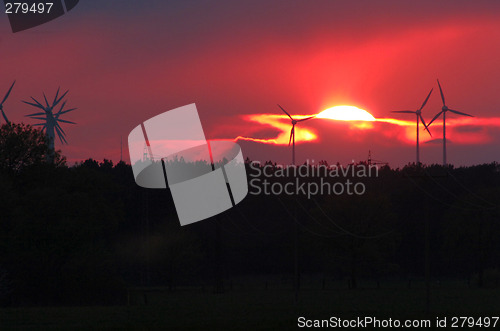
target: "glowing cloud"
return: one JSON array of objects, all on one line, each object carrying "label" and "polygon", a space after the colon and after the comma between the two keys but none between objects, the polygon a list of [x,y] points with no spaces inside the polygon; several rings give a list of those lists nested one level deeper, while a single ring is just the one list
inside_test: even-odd
[{"label": "glowing cloud", "polygon": [[[281,131],[275,138],[265,139],[254,138],[239,136],[234,140],[247,140],[256,142],[283,145],[288,145],[289,141],[291,127],[290,120],[286,115],[274,114],[253,114],[242,116],[247,121],[254,122],[275,128]],[[301,123],[295,127],[295,143],[299,143],[309,141],[313,141],[319,139],[315,130],[304,125],[306,123]],[[297,120],[311,116],[312,115],[293,115],[293,118]]]},{"label": "glowing cloud", "polygon": [[[316,119],[327,119],[345,122],[350,130],[356,130],[357,139],[364,136],[359,134],[357,130],[366,131],[374,130],[384,137],[392,141],[398,140],[408,144],[414,144],[415,138],[415,122],[410,120],[403,120],[391,118],[376,118],[367,111],[354,106],[343,105],[329,108],[317,114]],[[500,127],[500,118],[453,118],[446,122],[453,142],[464,145],[488,143],[492,141],[494,135],[492,130]],[[285,115],[277,114],[252,114],[243,116],[244,120],[258,124],[247,134],[252,135],[264,129],[274,129],[279,132],[272,137],[266,138],[257,138],[238,136],[235,140],[245,140],[268,144],[288,145],[291,126],[289,118]],[[321,141],[317,131],[310,127],[314,122],[304,122],[296,126],[296,143],[311,142]],[[419,136],[422,142],[431,142],[441,138],[441,123],[438,119],[430,128],[433,138],[426,134]],[[297,120],[311,116],[312,115],[293,115]]]}]

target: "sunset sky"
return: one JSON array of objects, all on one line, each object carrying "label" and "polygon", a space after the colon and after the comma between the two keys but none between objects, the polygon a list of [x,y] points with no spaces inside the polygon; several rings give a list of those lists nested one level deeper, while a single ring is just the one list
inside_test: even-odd
[{"label": "sunset sky", "polygon": [[[282,106],[293,115],[315,115],[328,108],[340,105],[356,106],[369,112],[378,120],[369,122],[351,122],[317,118],[297,125],[297,162],[310,159],[345,163],[366,159],[370,149],[373,158],[399,167],[415,160],[415,116],[408,114],[393,114],[393,110],[417,110],[433,87],[433,92],[422,114],[427,123],[442,109],[436,78],[440,80],[449,107],[476,116],[470,118],[447,114],[448,162],[457,165],[469,165],[500,160],[500,1],[403,1],[172,1],[82,0],[78,6],[63,17],[36,28],[12,34],[6,14],[0,14],[0,96],[6,92],[13,80],[18,80],[4,107],[10,121],[36,124],[24,116],[35,111],[19,101],[32,97],[43,100],[42,91],[52,98],[58,87],[69,90],[67,106],[79,108],[63,118],[79,123],[75,126],[63,124],[69,145],[56,144],[71,163],[88,158],[120,160],[120,138],[124,141],[124,159],[128,162],[126,143],[129,132],[142,122],[167,110],[195,102],[208,139],[238,139],[245,157],[287,163],[291,162],[291,148],[287,146],[290,124],[276,104]],[[421,161],[425,163],[442,163],[442,127],[438,121],[430,127],[433,137],[421,130]],[[300,130],[306,130],[315,136],[308,141],[300,140]]]}]

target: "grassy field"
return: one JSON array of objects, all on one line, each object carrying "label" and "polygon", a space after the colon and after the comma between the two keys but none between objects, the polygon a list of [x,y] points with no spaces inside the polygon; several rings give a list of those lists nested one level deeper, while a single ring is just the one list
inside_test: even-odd
[{"label": "grassy field", "polygon": [[147,294],[147,305],[132,297],[132,305],[105,307],[50,307],[8,308],[0,310],[0,330],[17,329],[41,330],[52,329],[84,329],[121,328],[144,330],[150,329],[225,330],[287,330],[297,328],[297,320],[300,315],[310,319],[327,319],[334,315],[343,319],[368,316],[397,319],[430,318],[434,320],[434,316],[498,316],[500,312],[500,289],[487,289],[469,288],[463,284],[447,283],[438,285],[433,282],[430,310],[427,314],[425,310],[425,289],[422,283],[414,283],[410,289],[402,283],[382,283],[380,288],[367,286],[354,290],[350,290],[344,287],[333,287],[322,289],[306,287],[300,292],[299,302],[295,305],[293,292],[289,289],[280,288],[271,284],[250,288],[235,288],[219,295],[199,289],[187,289],[170,292],[152,291]]}]

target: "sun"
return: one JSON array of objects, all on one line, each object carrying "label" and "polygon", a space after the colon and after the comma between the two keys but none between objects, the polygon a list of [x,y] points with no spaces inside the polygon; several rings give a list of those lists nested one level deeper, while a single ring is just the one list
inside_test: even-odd
[{"label": "sun", "polygon": [[331,107],[319,113],[316,117],[319,118],[323,118],[336,120],[349,121],[375,121],[376,119],[367,111],[354,106],[341,105],[339,106]]}]

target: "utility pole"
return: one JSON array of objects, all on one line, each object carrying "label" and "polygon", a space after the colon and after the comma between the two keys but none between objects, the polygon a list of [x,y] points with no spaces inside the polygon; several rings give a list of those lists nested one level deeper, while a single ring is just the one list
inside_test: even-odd
[{"label": "utility pole", "polygon": [[222,272],[222,259],[221,235],[221,229],[219,224],[220,220],[218,216],[214,216],[215,228],[215,276],[214,293],[223,293],[224,291]]},{"label": "utility pole", "polygon": [[[293,217],[295,225],[294,232],[294,290],[294,301],[296,305],[298,302],[298,298],[300,286],[300,281],[299,258],[299,229],[297,217],[297,205],[295,202],[293,209]],[[292,166],[295,167],[295,135],[293,135],[293,141]]]},{"label": "utility pole", "polygon": [[425,254],[424,252],[425,270],[424,269],[425,278],[426,294],[425,307],[426,313],[430,313],[430,232],[429,209],[429,200],[427,196],[425,199],[425,234],[424,232],[425,240]]},{"label": "utility pole", "polygon": [[446,144],[446,126],[445,122],[446,116],[446,112],[443,112],[443,167],[446,167],[447,165]]},{"label": "utility pole", "polygon": [[[429,210],[430,200],[429,196],[424,196],[424,203],[424,219],[424,265],[425,289],[425,309],[426,313],[430,313],[431,291],[431,283],[430,279],[431,275],[431,269],[430,262],[431,258],[430,235],[430,215]],[[442,168],[442,172],[427,173],[427,170],[417,163],[417,171],[421,171],[426,172],[426,174],[409,175],[409,177],[414,177],[423,179],[423,183],[427,183],[432,179],[446,178],[447,175],[445,167]],[[423,194],[427,194],[425,191]]]}]

